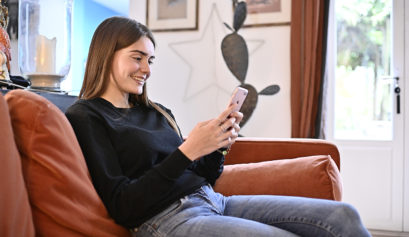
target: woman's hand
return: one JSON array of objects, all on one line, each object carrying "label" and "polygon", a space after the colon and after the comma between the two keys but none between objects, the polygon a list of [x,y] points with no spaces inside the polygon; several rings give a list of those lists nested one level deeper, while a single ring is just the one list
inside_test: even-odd
[{"label": "woman's hand", "polygon": [[231,118],[235,118],[235,121],[232,127],[235,131],[233,132],[237,135],[231,137],[231,143],[227,146],[230,146],[235,143],[236,139],[238,136],[239,135],[240,127],[239,125],[243,118],[243,114],[241,112],[235,111],[237,112],[233,112],[228,116]]},{"label": "woman's hand", "polygon": [[222,147],[227,147],[234,143],[238,135],[238,131],[240,131],[239,123],[243,117],[242,113],[238,112],[233,112],[236,106],[235,104],[230,106],[217,117],[217,118],[203,122],[198,123],[193,129],[190,133],[186,140],[179,148],[190,160],[195,160],[218,149]]}]

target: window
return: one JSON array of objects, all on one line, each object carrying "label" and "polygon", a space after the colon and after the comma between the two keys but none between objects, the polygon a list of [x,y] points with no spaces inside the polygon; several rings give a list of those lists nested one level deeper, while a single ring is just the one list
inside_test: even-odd
[{"label": "window", "polygon": [[338,0],[335,5],[336,37],[336,45],[337,59],[335,73],[334,139],[381,140],[392,140],[393,102],[393,79],[388,77],[391,73],[391,61],[392,41],[391,22],[392,0]]}]

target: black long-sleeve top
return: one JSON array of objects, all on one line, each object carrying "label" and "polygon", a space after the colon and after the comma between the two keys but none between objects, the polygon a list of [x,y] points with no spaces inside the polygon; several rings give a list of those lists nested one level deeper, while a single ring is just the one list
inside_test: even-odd
[{"label": "black long-sleeve top", "polygon": [[[75,132],[83,153],[95,188],[110,214],[117,223],[129,228],[136,227],[163,210],[172,203],[207,183],[213,184],[220,175],[223,169],[224,158],[219,152],[214,152],[193,162],[186,157],[178,148],[183,141],[168,123],[165,117],[152,107],[137,105],[129,109],[117,108],[109,102],[101,98],[86,100],[79,100],[67,110],[66,115]],[[173,117],[171,111],[160,105],[163,108]]]}]

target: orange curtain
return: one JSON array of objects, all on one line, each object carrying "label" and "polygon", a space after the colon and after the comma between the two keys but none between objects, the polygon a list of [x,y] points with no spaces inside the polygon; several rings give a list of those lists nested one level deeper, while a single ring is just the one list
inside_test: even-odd
[{"label": "orange curtain", "polygon": [[329,0],[292,0],[292,6],[291,29],[291,104],[292,126],[292,138],[313,138],[318,137],[318,134],[321,115],[321,107],[322,89],[325,64],[325,58]]}]

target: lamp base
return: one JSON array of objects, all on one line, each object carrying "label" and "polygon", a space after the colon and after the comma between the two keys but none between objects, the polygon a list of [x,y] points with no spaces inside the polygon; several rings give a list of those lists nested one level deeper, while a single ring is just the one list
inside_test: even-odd
[{"label": "lamp base", "polygon": [[65,79],[64,77],[66,76],[59,74],[46,74],[37,73],[33,74],[28,74],[27,76],[31,82],[30,88],[57,92],[61,92],[60,85],[60,83]]}]

